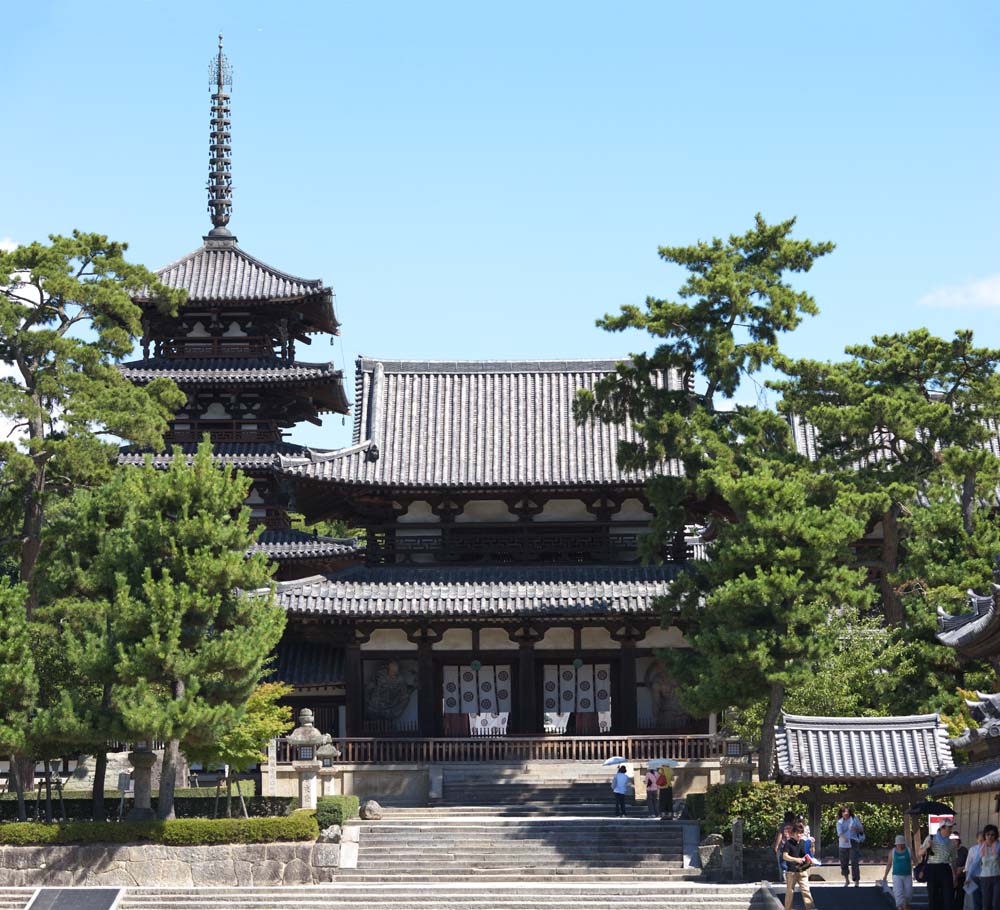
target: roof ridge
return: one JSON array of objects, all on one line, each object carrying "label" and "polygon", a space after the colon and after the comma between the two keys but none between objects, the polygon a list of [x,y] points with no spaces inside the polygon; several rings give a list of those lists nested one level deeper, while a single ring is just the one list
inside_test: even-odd
[{"label": "roof ridge", "polygon": [[357,360],[357,372],[369,371],[381,364],[387,372],[410,373],[422,372],[433,373],[517,372],[558,372],[603,371],[613,369],[617,364],[631,362],[630,356],[614,358],[568,358],[489,360],[480,359],[464,360],[449,359],[445,360],[420,360],[384,358],[360,356]]}]

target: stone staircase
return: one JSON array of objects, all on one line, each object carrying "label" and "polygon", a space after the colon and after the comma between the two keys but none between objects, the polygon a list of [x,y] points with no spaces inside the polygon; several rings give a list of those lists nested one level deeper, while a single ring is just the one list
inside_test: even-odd
[{"label": "stone staircase", "polygon": [[27,888],[6,888],[0,887],[0,910],[23,910],[35,894],[35,889]]},{"label": "stone staircase", "polygon": [[448,816],[446,809],[436,809],[422,817],[399,816],[397,812],[387,812],[383,822],[361,822],[358,868],[339,870],[337,880],[378,883],[454,881],[495,882],[548,882],[562,880],[569,886],[580,883],[607,882],[682,881],[696,877],[699,870],[684,866],[683,826],[655,820],[576,817],[555,818],[465,817]]},{"label": "stone staircase", "polygon": [[416,887],[337,882],[332,886],[267,889],[208,889],[128,888],[118,906],[118,910],[327,910],[331,908],[350,908],[362,904],[366,910],[571,910],[627,910],[632,907],[652,910],[765,910],[773,905],[757,885],[714,886],[651,882],[645,885],[593,885],[582,887],[569,882],[556,885],[533,884],[525,886],[519,883],[481,887],[477,883],[421,886]]}]

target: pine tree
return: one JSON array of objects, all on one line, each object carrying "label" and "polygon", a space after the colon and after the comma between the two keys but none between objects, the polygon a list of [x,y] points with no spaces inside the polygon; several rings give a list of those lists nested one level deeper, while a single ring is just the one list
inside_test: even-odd
[{"label": "pine tree", "polygon": [[249,511],[244,505],[250,480],[213,462],[211,445],[205,441],[189,464],[178,449],[168,470],[146,467],[117,472],[110,482],[94,492],[81,495],[60,519],[61,540],[53,543],[55,559],[70,567],[54,585],[76,602],[91,598],[98,606],[96,623],[66,626],[76,656],[92,667],[103,696],[110,683],[107,712],[133,740],[167,740],[158,807],[160,818],[173,818],[173,787],[182,742],[195,749],[212,747],[239,722],[267,659],[283,632],[284,615],[268,592],[271,569],[264,554],[246,555],[257,534],[249,528]]},{"label": "pine tree", "polygon": [[[18,755],[25,747],[30,715],[36,700],[38,687],[25,608],[27,593],[25,585],[13,584],[7,579],[0,579],[0,754]],[[18,813],[21,820],[26,820],[24,782],[17,770],[16,763],[11,761],[11,773],[18,798]]]}]

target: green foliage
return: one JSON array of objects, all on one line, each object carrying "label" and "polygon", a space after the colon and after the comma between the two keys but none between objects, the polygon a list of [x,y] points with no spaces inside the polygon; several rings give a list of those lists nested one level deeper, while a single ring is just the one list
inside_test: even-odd
[{"label": "green foliage", "polygon": [[352,795],[337,795],[318,798],[315,816],[321,830],[333,825],[341,825],[348,819],[357,817],[359,810],[359,797]]},{"label": "green foliage", "polygon": [[[790,811],[808,817],[808,788],[780,784],[772,781],[721,784],[710,786],[705,796],[705,812],[703,830],[729,835],[734,817],[742,817],[744,824],[744,839],[747,844],[759,846],[771,845],[786,812]],[[852,804],[856,813],[864,823],[867,847],[886,847],[892,844],[895,836],[904,830],[901,807],[881,804],[857,803]],[[823,807],[820,837],[825,850],[836,844],[836,821],[839,804],[831,803]],[[831,794],[837,793],[837,787],[825,787],[823,792]]]},{"label": "green foliage", "polygon": [[161,286],[153,273],[124,259],[128,245],[111,241],[101,235],[75,231],[71,237],[52,236],[50,245],[34,243],[0,254],[0,359],[13,373],[0,382],[0,415],[23,429],[26,439],[23,447],[8,439],[0,441],[0,524],[22,530],[15,552],[21,578],[31,585],[40,552],[40,538],[48,505],[76,489],[109,477],[117,454],[114,443],[102,441],[103,433],[144,445],[161,446],[168,419],[185,398],[173,382],[161,379],[139,387],[124,378],[114,363],[130,352],[134,340],[141,332],[141,309],[130,298],[147,290],[163,312],[175,312],[184,294]]},{"label": "green foliage", "polygon": [[20,846],[35,845],[110,843],[137,843],[146,842],[178,846],[315,840],[319,832],[313,813],[300,811],[282,818],[221,819],[182,819],[154,822],[71,822],[56,824],[13,822],[0,825],[0,844]]},{"label": "green foliage", "polygon": [[693,819],[705,819],[707,810],[706,805],[706,794],[702,793],[688,793],[685,798],[685,804],[689,817]]},{"label": "green foliage", "polygon": [[[175,792],[174,805],[176,818],[215,818],[217,807],[214,791],[201,790],[196,796],[186,795],[192,791],[179,789]],[[293,797],[274,797],[250,796],[245,799],[249,817],[281,817],[289,815],[298,808],[298,799]],[[62,803],[56,802],[57,811],[65,810],[66,819],[84,820],[93,818],[93,800],[89,797],[70,796],[64,796]],[[16,806],[13,801],[13,795],[9,797],[0,795],[0,821],[16,819]],[[109,821],[118,818],[119,796],[108,794],[104,805],[104,818]],[[129,796],[125,802],[125,814],[133,806],[133,799]],[[157,807],[157,799],[154,795],[152,802],[153,808]]]},{"label": "green foliage", "polygon": [[12,584],[9,579],[0,579],[0,694],[0,755],[24,749],[29,716],[38,695],[38,682],[32,650],[30,646],[30,635],[25,608],[27,590],[24,585]]},{"label": "green foliage", "polygon": [[302,514],[294,513],[290,515],[292,528],[303,531],[310,531],[322,537],[341,539],[355,538],[361,546],[365,543],[366,532],[364,528],[351,527],[347,521],[340,519],[322,520],[308,525],[305,518]]},{"label": "green foliage", "polygon": [[295,690],[292,686],[282,683],[262,683],[257,686],[250,695],[236,724],[213,742],[200,747],[188,747],[185,751],[189,760],[210,764],[216,763],[227,764],[237,773],[246,771],[260,762],[268,742],[291,731],[294,726],[291,707],[276,704]]},{"label": "green foliage", "polygon": [[[182,741],[193,751],[214,749],[228,733],[233,749],[247,749],[246,730],[237,733],[249,700],[282,633],[285,617],[268,592],[271,570],[264,554],[246,555],[257,534],[249,529],[249,512],[244,504],[250,480],[213,463],[211,445],[206,440],[190,463],[177,456],[166,471],[147,466],[118,472],[100,488],[78,494],[52,526],[51,563],[45,590],[63,609],[66,653],[102,694],[100,701],[66,692],[62,707],[67,728],[74,722],[106,731],[120,728],[131,741],[166,740],[173,761]],[[171,788],[164,786],[159,811],[169,818]]]}]

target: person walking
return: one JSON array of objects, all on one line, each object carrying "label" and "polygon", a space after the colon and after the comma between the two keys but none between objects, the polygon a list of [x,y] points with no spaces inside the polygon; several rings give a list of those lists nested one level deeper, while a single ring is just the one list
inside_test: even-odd
[{"label": "person walking", "polygon": [[660,767],[657,779],[657,784],[659,791],[659,799],[660,817],[664,819],[673,819],[673,785],[674,773],[672,768],[666,765]]},{"label": "person walking", "polygon": [[806,856],[805,846],[803,842],[804,834],[804,825],[797,823],[792,827],[792,835],[785,843],[782,849],[782,858],[788,866],[785,876],[786,887],[784,903],[784,910],[792,910],[795,888],[798,887],[802,895],[805,910],[812,910],[814,903],[810,890],[808,878],[808,870],[811,864]]},{"label": "person walking", "polygon": [[964,872],[966,880],[960,902],[956,897],[956,910],[960,905],[963,910],[982,910],[982,891],[977,882],[981,870],[980,861],[980,852],[984,843],[984,834],[981,829],[976,836],[976,842],[971,845],[967,853]]},{"label": "person walking", "polygon": [[983,828],[984,841],[979,851],[978,862],[978,876],[976,880],[982,895],[982,910],[998,910],[1000,906],[1000,855],[998,855],[998,841],[1000,837],[997,826],[989,824]]},{"label": "person walking", "polygon": [[[954,826],[954,821],[949,819],[941,823],[936,834],[928,836],[922,843],[919,859],[927,858],[927,889],[929,910],[954,910],[954,892],[957,863],[957,843],[951,837]],[[984,910],[987,906],[984,893]]]},{"label": "person walking", "polygon": [[912,871],[913,867],[912,856],[904,835],[900,834],[895,837],[894,849],[889,853],[882,880],[884,884],[891,871],[892,877],[893,896],[897,910],[911,910],[913,889]]},{"label": "person walking", "polygon": [[836,825],[841,871],[845,881],[846,888],[852,879],[856,888],[860,885],[860,870],[859,859],[860,845],[864,839],[864,828],[860,820],[856,817],[852,808],[848,806],[842,806],[839,811]]},{"label": "person walking", "polygon": [[649,768],[645,776],[646,797],[647,805],[647,817],[654,818],[659,818],[659,813],[658,795],[659,787],[657,781],[659,776],[655,769]]},{"label": "person walking", "polygon": [[614,776],[612,784],[612,789],[615,796],[615,801],[616,817],[626,817],[626,798],[628,790],[629,779],[626,766],[622,764]]}]

